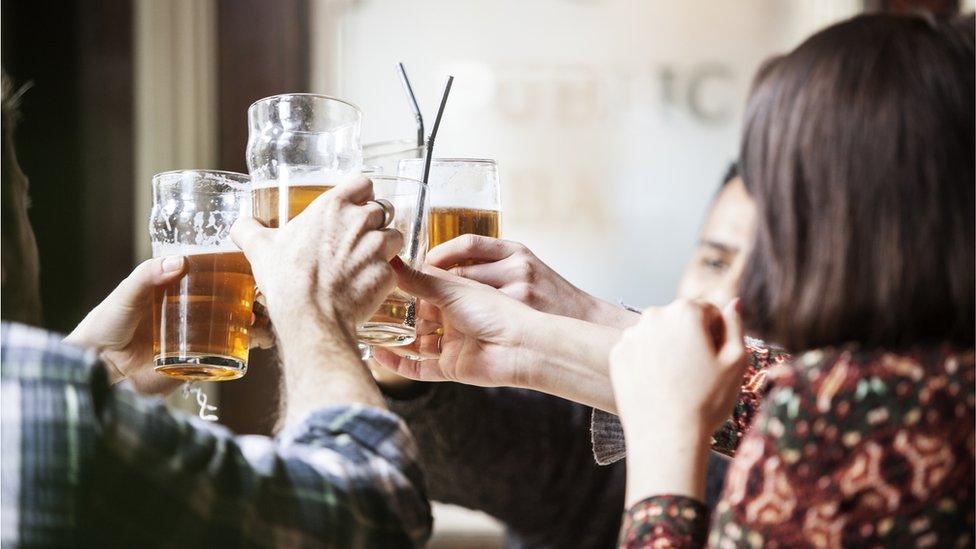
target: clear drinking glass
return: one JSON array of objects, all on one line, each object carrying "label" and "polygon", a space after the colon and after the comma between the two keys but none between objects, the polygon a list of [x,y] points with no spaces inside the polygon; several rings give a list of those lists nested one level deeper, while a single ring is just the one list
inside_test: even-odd
[{"label": "clear drinking glass", "polygon": [[248,110],[249,135],[246,153],[247,164],[254,188],[254,217],[269,227],[278,227],[300,213],[315,198],[348,177],[360,173],[363,163],[361,139],[361,112],[355,105],[339,99],[317,94],[287,94],[264,98],[252,104]]},{"label": "clear drinking glass", "polygon": [[[486,159],[436,159],[432,160],[427,182],[429,191],[428,249],[464,234],[475,234],[497,238],[500,236],[500,219],[501,215],[500,186],[495,160]],[[398,161],[398,176],[422,179],[424,159],[406,159]]]},{"label": "clear drinking glass", "polygon": [[173,284],[155,289],[153,304],[153,344],[155,370],[169,376],[191,380],[229,380],[244,376],[247,366],[250,327],[255,286],[249,263],[228,235],[233,224],[241,215],[250,215],[252,199],[248,175],[238,173],[202,170],[184,170],[161,173],[152,177],[153,203],[149,226],[154,257],[182,254],[187,259],[186,274]]},{"label": "clear drinking glass", "polygon": [[[383,173],[396,173],[398,161],[405,159],[422,158],[426,149],[425,145],[417,145],[416,138],[378,142],[363,144],[364,164],[379,167]],[[412,177],[416,179],[421,179],[421,174]]]},{"label": "clear drinking glass", "polygon": [[[426,210],[427,186],[419,180],[395,176],[371,175],[375,198],[388,201],[394,207],[394,217],[388,226],[397,230],[403,235],[404,245],[399,255],[404,264],[418,269],[424,261],[427,244]],[[378,310],[369,320],[358,327],[357,334],[360,343],[366,345],[393,346],[409,345],[416,339],[416,298],[396,288],[385,300]]]}]

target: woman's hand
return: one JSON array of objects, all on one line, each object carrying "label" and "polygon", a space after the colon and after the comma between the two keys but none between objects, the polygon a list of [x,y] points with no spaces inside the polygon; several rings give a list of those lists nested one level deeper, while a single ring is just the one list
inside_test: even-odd
[{"label": "woman's hand", "polygon": [[709,304],[679,300],[665,307],[647,309],[638,324],[626,330],[610,355],[610,373],[619,413],[626,437],[628,450],[628,505],[653,494],[683,494],[701,499],[704,494],[704,468],[711,434],[730,414],[739,391],[746,363],[742,330],[735,299],[723,312]]},{"label": "woman's hand", "polygon": [[[449,269],[458,276],[479,282],[500,290],[507,295],[539,311],[623,329],[636,322],[638,315],[588,294],[570,283],[543,262],[521,243],[471,234],[466,234],[437,246],[427,253],[427,263],[441,269]],[[479,262],[471,265],[465,264],[472,261]]]},{"label": "woman's hand", "polygon": [[186,263],[183,256],[167,256],[148,260],[138,265],[128,277],[104,300],[84,318],[80,324],[65,338],[65,342],[98,349],[102,359],[108,369],[110,381],[114,383],[129,378],[138,391],[145,393],[167,393],[179,385],[180,381],[155,372],[153,366],[152,298],[155,288],[173,283],[182,276]]},{"label": "woman's hand", "polygon": [[[420,273],[394,260],[400,288],[418,297],[418,337],[413,346],[406,348],[374,348],[374,356],[381,365],[401,376],[420,381],[456,381],[479,386],[506,386],[530,388],[610,411],[614,410],[607,368],[607,355],[620,334],[616,329],[536,311],[495,289],[430,266]],[[395,352],[413,355],[409,357],[398,356]]]},{"label": "woman's hand", "polygon": [[517,355],[525,330],[530,329],[537,312],[491,288],[459,277],[433,267],[426,267],[423,272],[411,269],[400,262],[393,261],[401,289],[420,298],[418,305],[418,338],[407,351],[423,360],[404,359],[385,348],[373,348],[374,356],[381,365],[402,376],[419,381],[457,381],[480,386],[516,386],[524,382]]}]

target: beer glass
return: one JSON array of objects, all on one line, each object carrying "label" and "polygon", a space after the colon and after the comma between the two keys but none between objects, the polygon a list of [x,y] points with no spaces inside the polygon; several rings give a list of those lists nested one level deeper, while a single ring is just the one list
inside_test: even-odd
[{"label": "beer glass", "polygon": [[[396,229],[403,235],[404,244],[399,256],[403,263],[414,268],[419,268],[423,262],[427,244],[426,217],[427,186],[418,180],[395,176],[371,175],[375,199],[388,201],[394,208],[394,216],[388,227]],[[409,345],[416,339],[415,322],[416,298],[396,287],[370,319],[357,328],[357,335],[360,343],[366,345],[393,346]]]},{"label": "beer glass", "polygon": [[[474,234],[498,238],[500,234],[500,187],[495,160],[485,159],[436,159],[432,159],[427,183],[430,195],[428,221],[428,249],[464,234]],[[422,179],[425,159],[405,159],[398,162],[398,176]]]},{"label": "beer glass", "polygon": [[249,135],[246,152],[247,163],[254,190],[254,217],[269,227],[279,227],[298,214],[315,198],[350,176],[360,173],[362,168],[361,113],[357,107],[340,99],[314,94],[286,94],[264,98],[252,104],[248,110]]},{"label": "beer glass", "polygon": [[156,174],[152,181],[153,203],[149,226],[154,257],[181,255],[186,257],[186,272],[177,282],[154,290],[153,311],[153,345],[155,370],[168,376],[190,380],[230,380],[244,376],[247,367],[249,336],[255,287],[250,265],[229,236],[232,225],[241,216],[250,214],[252,199],[248,175],[229,172],[198,170],[184,170]]}]

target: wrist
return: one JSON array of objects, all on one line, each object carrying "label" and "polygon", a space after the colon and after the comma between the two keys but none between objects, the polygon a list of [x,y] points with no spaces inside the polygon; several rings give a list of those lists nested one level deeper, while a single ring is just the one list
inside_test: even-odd
[{"label": "wrist", "polygon": [[282,401],[285,424],[291,424],[301,420],[314,411],[330,405],[351,404],[361,404],[378,408],[385,408],[385,404],[371,375],[360,356],[354,329],[347,323],[339,321],[337,316],[304,310],[299,310],[279,321],[272,315],[272,322],[282,323],[275,328],[278,336],[283,386]]},{"label": "wrist", "polygon": [[627,469],[626,507],[630,506],[650,496],[667,494],[684,496],[704,501],[708,453],[710,448],[710,435],[703,434],[698,428],[673,424],[673,428],[637,430],[625,427],[627,450]]},{"label": "wrist", "polygon": [[533,316],[514,324],[519,326],[523,339],[515,354],[519,357],[515,362],[519,376],[519,386],[547,393],[613,413],[616,409],[609,374],[608,358],[610,350],[620,337],[620,331],[613,328],[567,317],[536,312]]},{"label": "wrist", "polygon": [[352,326],[340,320],[340,316],[334,311],[311,306],[306,303],[295,307],[290,307],[286,310],[268,309],[268,315],[274,330],[280,346],[299,345],[313,342],[317,344],[329,343],[342,344],[354,339]]},{"label": "wrist", "polygon": [[592,296],[590,298],[583,320],[604,326],[622,329],[628,328],[634,324],[639,320],[640,315],[622,307]]}]

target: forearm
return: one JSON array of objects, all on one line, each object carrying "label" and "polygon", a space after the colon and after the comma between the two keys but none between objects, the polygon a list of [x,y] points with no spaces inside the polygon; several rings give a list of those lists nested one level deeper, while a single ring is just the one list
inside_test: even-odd
[{"label": "forearm", "polygon": [[[104,488],[92,494],[92,507],[117,518],[128,509],[145,509],[149,501],[172,501],[165,511],[175,523],[194,524],[204,538],[219,535],[237,545],[258,545],[284,530],[292,533],[291,543],[298,546],[398,546],[421,545],[429,534],[430,512],[424,489],[424,480],[416,459],[416,446],[400,420],[388,412],[356,405],[327,407],[316,411],[297,424],[289,426],[276,440],[255,436],[236,437],[220,426],[193,424],[184,417],[167,411],[161,401],[144,400],[123,389],[111,392],[101,414],[100,442],[105,451],[99,462],[94,484]],[[144,540],[171,534],[159,529],[158,513],[134,516],[133,523]],[[192,503],[199,494],[206,494],[211,505],[201,507]],[[236,509],[235,514],[221,514],[220,509]]]},{"label": "forearm", "polygon": [[387,408],[371,375],[360,357],[353,331],[342,323],[319,319],[299,321],[292,320],[278,332],[283,376],[283,418],[286,426],[302,420],[314,411],[330,405],[347,404],[359,404],[382,409]]},{"label": "forearm", "polygon": [[704,502],[710,435],[706,430],[696,428],[687,423],[677,422],[669,428],[625,428],[628,446],[626,506],[629,507],[648,497],[658,495],[678,495]]},{"label": "forearm", "polygon": [[610,350],[620,337],[620,330],[567,317],[539,313],[534,315],[525,328],[519,356],[520,368],[525,373],[520,376],[519,386],[543,392],[614,413],[616,408],[609,376],[608,359]]},{"label": "forearm", "polygon": [[592,296],[592,299],[582,319],[588,322],[622,330],[634,325],[640,318],[640,314],[622,307]]}]

